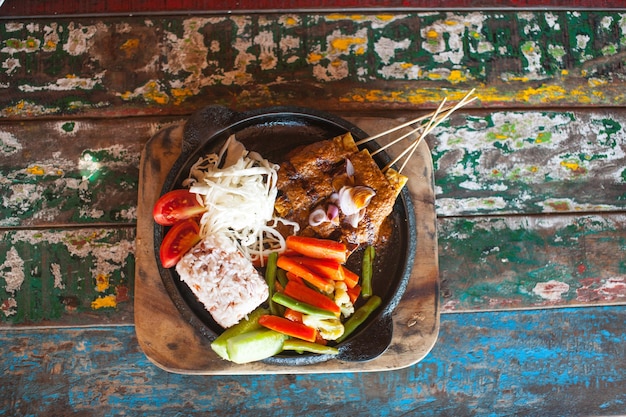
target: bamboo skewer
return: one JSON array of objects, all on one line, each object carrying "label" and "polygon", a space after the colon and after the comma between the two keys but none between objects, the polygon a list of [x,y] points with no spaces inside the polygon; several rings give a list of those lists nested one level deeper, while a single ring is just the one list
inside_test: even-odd
[{"label": "bamboo skewer", "polygon": [[423,121],[428,120],[426,124],[421,124],[407,133],[376,150],[372,152],[372,156],[394,145],[410,136],[420,132],[420,136],[414,141],[397,157],[381,170],[384,172],[408,154],[407,158],[399,169],[399,173],[403,170],[424,137],[450,116],[453,112],[477,99],[471,95],[476,91],[472,88],[456,105],[444,107],[446,99],[443,100],[435,111],[423,116],[414,119],[372,136],[368,137],[356,142],[357,146],[390,134],[395,132],[401,129]]}]

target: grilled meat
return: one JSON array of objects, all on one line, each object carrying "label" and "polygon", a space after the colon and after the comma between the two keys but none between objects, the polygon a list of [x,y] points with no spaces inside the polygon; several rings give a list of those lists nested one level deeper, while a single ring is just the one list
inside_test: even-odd
[{"label": "grilled meat", "polygon": [[[377,241],[382,224],[392,211],[395,201],[407,178],[390,169],[383,173],[366,149],[359,151],[350,133],[328,140],[318,142],[300,149],[288,156],[287,161],[280,165],[278,185],[279,193],[275,206],[278,215],[298,223],[301,228],[300,234],[340,240],[350,247],[355,248],[362,244],[373,244]],[[346,160],[349,160],[354,169],[353,184],[370,187],[375,193],[364,212],[363,217],[354,228],[342,213],[335,221],[329,221],[313,226],[309,224],[309,215],[315,208],[329,204],[343,182],[341,178],[346,176]]]}]

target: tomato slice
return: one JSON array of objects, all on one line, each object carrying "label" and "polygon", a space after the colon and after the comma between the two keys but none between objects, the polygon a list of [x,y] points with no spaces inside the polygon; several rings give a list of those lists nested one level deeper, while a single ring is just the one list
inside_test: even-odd
[{"label": "tomato slice", "polygon": [[183,255],[200,241],[199,230],[199,226],[195,220],[191,219],[186,219],[175,224],[167,233],[163,239],[160,248],[160,257],[163,267],[170,268],[174,266],[179,262]]},{"label": "tomato slice", "polygon": [[153,218],[159,225],[170,226],[181,220],[192,218],[206,211],[206,208],[199,203],[195,194],[186,189],[178,189],[169,192],[160,197],[156,203],[153,210]]}]

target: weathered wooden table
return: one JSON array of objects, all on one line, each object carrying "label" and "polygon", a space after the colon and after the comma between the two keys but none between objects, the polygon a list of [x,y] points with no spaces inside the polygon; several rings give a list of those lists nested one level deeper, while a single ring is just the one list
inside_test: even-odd
[{"label": "weathered wooden table", "polygon": [[[189,0],[156,9],[143,2],[107,2],[99,7],[82,2],[5,3],[0,9],[0,318],[0,415],[206,415],[447,415],[617,415],[626,412],[626,175],[626,14],[609,4],[572,3],[604,10],[567,11],[536,1],[547,8],[430,11],[391,2],[386,10],[364,2],[359,10],[322,10],[316,2],[297,1],[300,11],[280,11],[279,2],[260,1],[257,12],[230,10],[224,4],[202,12],[203,4]],[[160,370],[141,352],[134,327],[135,259],[140,156],[145,144],[160,130],[181,125],[193,111],[211,103],[242,110],[278,105],[297,105],[327,111],[349,119],[382,118],[398,123],[435,108],[444,97],[454,102],[474,87],[479,100],[438,127],[427,139],[434,163],[440,280],[438,341],[419,363],[394,371],[299,375],[184,375]]]}]

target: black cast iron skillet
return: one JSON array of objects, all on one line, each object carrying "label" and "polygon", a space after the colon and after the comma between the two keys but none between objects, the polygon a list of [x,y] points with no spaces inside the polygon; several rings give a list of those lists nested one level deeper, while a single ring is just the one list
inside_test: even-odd
[{"label": "black cast iron skillet", "polygon": [[[167,177],[162,189],[162,194],[174,189],[182,188],[182,181],[188,176],[190,167],[201,157],[218,151],[231,133],[250,150],[256,151],[271,162],[280,163],[287,152],[298,146],[329,139],[350,131],[356,140],[366,138],[367,134],[348,121],[320,111],[295,107],[275,107],[240,113],[218,106],[209,106],[193,114],[184,127],[182,151]],[[396,201],[391,217],[392,231],[387,245],[376,254],[373,281],[373,292],[382,298],[381,306],[355,333],[338,345],[339,355],[327,355],[285,352],[265,360],[267,364],[288,365],[303,365],[322,362],[334,358],[345,361],[365,361],[373,359],[382,354],[391,342],[393,326],[391,314],[401,298],[411,274],[417,241],[415,222],[409,193],[406,186]],[[155,253],[161,277],[167,291],[181,314],[190,324],[212,342],[223,330],[212,318],[185,283],[180,280],[175,268],[163,269],[158,256],[160,243],[168,229],[155,223],[154,233]],[[357,273],[361,271],[362,250],[351,255],[347,266]],[[381,168],[389,162],[388,156],[381,152],[374,157]],[[365,145],[372,151],[379,148],[378,144],[370,142]],[[362,299],[355,307],[362,305]]]}]

